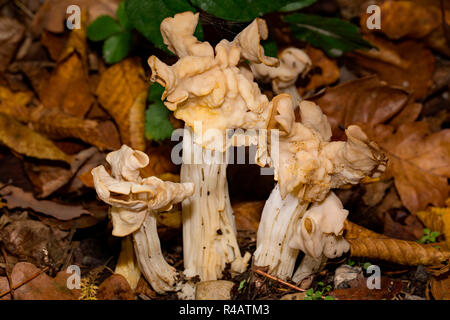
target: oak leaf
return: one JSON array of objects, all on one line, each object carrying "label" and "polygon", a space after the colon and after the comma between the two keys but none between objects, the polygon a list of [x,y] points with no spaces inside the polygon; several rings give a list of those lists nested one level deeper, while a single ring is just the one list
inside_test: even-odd
[{"label": "oak leaf", "polygon": [[403,204],[410,212],[414,212],[425,209],[430,204],[437,206],[442,206],[447,198],[449,193],[448,178],[450,178],[450,130],[447,129],[431,134],[426,122],[415,122],[401,125],[395,133],[390,126],[379,125],[372,130],[365,127],[366,133],[379,144],[389,157],[387,174],[394,177],[395,185]]}]

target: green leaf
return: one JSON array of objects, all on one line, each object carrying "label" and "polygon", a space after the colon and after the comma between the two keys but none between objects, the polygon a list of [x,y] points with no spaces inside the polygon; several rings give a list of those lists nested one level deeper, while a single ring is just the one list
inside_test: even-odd
[{"label": "green leaf", "polygon": [[106,62],[109,64],[117,63],[123,59],[127,56],[130,50],[132,42],[132,36],[131,32],[124,32],[110,37],[104,42],[103,49],[103,56]]},{"label": "green leaf", "polygon": [[172,125],[169,120],[169,115],[170,111],[166,107],[161,100],[161,96],[165,88],[156,83],[151,86],[149,91],[148,100],[152,101],[148,108],[146,112],[146,116],[145,135],[148,140],[163,140],[171,137],[171,135],[174,129]]},{"label": "green leaf", "polygon": [[239,292],[245,287],[246,281],[245,279],[241,281],[239,285],[238,290]]},{"label": "green leaf", "polygon": [[334,300],[334,297],[332,296],[328,296],[324,297],[324,300]]},{"label": "green leaf", "polygon": [[366,270],[372,265],[370,262],[366,262],[363,266],[363,269]]},{"label": "green leaf", "polygon": [[101,41],[106,39],[109,37],[122,31],[120,26],[112,17],[105,15],[99,17],[90,24],[87,28],[87,36],[89,40],[94,41]]},{"label": "green leaf", "polygon": [[227,20],[242,22],[250,21],[267,13],[276,11],[288,4],[294,2],[291,0],[280,0],[276,1],[268,0],[198,0],[191,0],[192,4],[209,13],[217,17]]},{"label": "green leaf", "polygon": [[263,42],[263,46],[265,55],[272,57],[277,57],[278,49],[276,42],[272,40],[267,41]]},{"label": "green leaf", "polygon": [[[171,17],[180,12],[189,11],[195,12],[195,8],[190,5],[186,0],[125,0],[125,10],[129,19],[135,28],[157,47],[167,51],[167,49],[163,41],[160,30],[160,25],[163,19],[167,17]],[[202,28],[200,22],[196,29]],[[201,31],[197,31],[196,35],[202,34]]]},{"label": "green leaf", "polygon": [[342,55],[343,53],[352,51],[356,49],[367,49],[372,48],[371,44],[362,38],[358,30],[357,26],[347,21],[336,18],[326,18],[321,16],[296,13],[285,17],[284,20],[290,24],[291,29],[296,37],[301,40],[309,43],[324,50],[330,57],[337,57]]},{"label": "green leaf", "polygon": [[289,3],[278,10],[279,11],[283,12],[287,12],[299,10],[303,8],[308,7],[318,1],[316,0],[300,0],[302,1],[298,1],[290,3]]},{"label": "green leaf", "polygon": [[311,288],[307,290],[306,293],[307,296],[312,296],[314,292],[312,288]]},{"label": "green leaf", "polygon": [[431,232],[430,236],[434,238],[437,238],[440,234],[440,232],[436,231],[432,231],[434,232]]},{"label": "green leaf", "polygon": [[356,265],[355,264],[355,261],[354,261],[350,259],[348,259],[347,264],[347,265],[352,266]]},{"label": "green leaf", "polygon": [[126,30],[131,30],[132,28],[131,22],[129,20],[127,14],[125,10],[125,1],[122,1],[119,5],[116,14],[117,18],[121,26]]},{"label": "green leaf", "polygon": [[424,228],[424,234],[426,235],[430,234],[431,230],[428,228]]}]

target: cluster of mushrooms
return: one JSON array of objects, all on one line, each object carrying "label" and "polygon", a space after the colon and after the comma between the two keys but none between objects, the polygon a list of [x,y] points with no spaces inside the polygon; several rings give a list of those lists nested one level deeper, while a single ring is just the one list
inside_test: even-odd
[{"label": "cluster of mushrooms", "polygon": [[[342,234],[344,223],[348,213],[337,196],[330,190],[348,184],[356,184],[365,176],[375,176],[384,170],[385,158],[375,144],[371,142],[359,127],[351,126],[346,129],[347,141],[330,141],[331,129],[326,117],[314,102],[302,101],[295,86],[297,77],[308,70],[312,63],[303,51],[296,48],[287,48],[280,53],[278,58],[265,56],[260,40],[268,37],[268,29],[264,20],[257,18],[231,41],[221,40],[214,49],[208,42],[200,42],[193,36],[200,15],[186,12],[162,20],[161,31],[165,45],[180,59],[170,67],[153,55],[147,60],[152,70],[152,80],[166,87],[161,99],[175,117],[185,122],[180,183],[165,182],[155,177],[141,179],[139,170],[147,165],[149,160],[146,154],[125,146],[107,156],[111,174],[102,165],[92,170],[95,186],[99,198],[110,205],[114,236],[125,237],[116,271],[124,275],[134,288],[141,273],[157,293],[179,291],[182,298],[193,298],[193,284],[188,280],[198,276],[201,281],[220,279],[228,264],[232,275],[246,271],[252,254],[248,252],[242,254],[237,242],[235,221],[230,201],[226,176],[228,147],[257,144],[256,164],[273,167],[277,183],[264,207],[257,235],[257,248],[253,255],[253,265],[268,268],[269,273],[282,279],[291,279],[297,282],[320,269],[328,258],[338,257],[350,249]],[[183,276],[164,260],[158,236],[156,215],[178,202],[182,202],[183,247],[184,269]],[[254,78],[271,84],[276,96],[270,101],[260,90]],[[253,139],[244,135],[242,130],[259,130],[265,134],[263,138]],[[298,268],[294,270],[300,250],[305,254]],[[295,108],[299,107],[301,122],[295,120]],[[233,136],[229,137],[229,129],[237,129]],[[276,140],[271,132],[277,132]]]}]

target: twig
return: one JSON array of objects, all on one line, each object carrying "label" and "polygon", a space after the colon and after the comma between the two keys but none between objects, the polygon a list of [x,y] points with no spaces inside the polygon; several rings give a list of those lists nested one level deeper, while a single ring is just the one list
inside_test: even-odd
[{"label": "twig", "polygon": [[252,271],[266,277],[270,279],[278,282],[293,289],[302,292],[304,292],[307,291],[285,281],[278,278],[267,273],[263,271],[258,269],[252,268]]},{"label": "twig", "polygon": [[22,2],[18,0],[14,0],[15,5],[20,9],[31,19],[35,18],[33,12],[28,9]]},{"label": "twig", "polygon": [[50,269],[49,268],[48,266],[46,267],[35,274],[27,279],[23,281],[17,285],[2,293],[0,293],[0,298],[10,293],[11,291],[12,290],[10,289],[15,290],[19,288],[25,284],[31,281],[40,275]]},{"label": "twig", "polygon": [[13,300],[15,299],[14,295],[14,291],[11,277],[8,271],[9,266],[8,268],[7,254],[3,246],[2,245],[1,249],[3,257],[5,261],[5,271],[9,286],[11,293],[11,299]]}]

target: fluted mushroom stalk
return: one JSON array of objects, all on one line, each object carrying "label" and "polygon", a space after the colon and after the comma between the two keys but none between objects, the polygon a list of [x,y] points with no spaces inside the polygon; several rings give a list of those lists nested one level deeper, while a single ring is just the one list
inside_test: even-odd
[{"label": "fluted mushroom stalk", "polygon": [[[268,31],[264,20],[256,19],[231,42],[224,40],[220,41],[214,49],[209,43],[199,41],[193,36],[198,20],[198,15],[191,12],[185,12],[163,20],[161,30],[164,41],[168,48],[179,57],[178,61],[170,67],[154,56],[150,57],[148,62],[152,70],[152,79],[165,87],[162,98],[167,108],[174,112],[175,117],[184,121],[186,129],[183,140],[183,159],[181,173],[181,182],[192,182],[197,186],[194,195],[182,202],[183,240],[183,248],[185,271],[187,277],[199,276],[201,280],[214,280],[222,277],[222,273],[227,264],[231,264],[231,272],[243,272],[246,268],[251,255],[247,253],[242,257],[237,243],[233,212],[231,208],[226,177],[227,160],[226,151],[229,145],[227,138],[227,130],[236,128],[253,129],[266,128],[269,111],[269,103],[267,97],[262,94],[251,73],[246,73],[237,66],[245,60],[255,63],[278,65],[278,59],[264,56],[264,51],[259,42],[267,37]],[[211,157],[216,160],[213,164],[204,160]]]},{"label": "fluted mushroom stalk", "polygon": [[[170,210],[173,204],[180,202],[194,192],[194,186],[190,183],[176,183],[163,181],[155,177],[141,179],[139,170],[149,164],[149,158],[145,153],[131,149],[124,144],[119,150],[109,153],[106,159],[111,168],[111,175],[107,172],[104,166],[98,166],[92,170],[95,188],[100,199],[111,206],[110,213],[113,226],[112,235],[120,237],[133,236],[133,245],[139,269],[155,291],[159,293],[177,290],[177,271],[164,260],[157,231],[156,215],[158,211]],[[135,279],[128,279],[131,284]]]},{"label": "fluted mushroom stalk", "polygon": [[[295,122],[294,111],[291,97],[286,94],[280,94],[272,100],[273,108],[273,114],[269,123],[270,128],[279,130],[279,154],[270,154],[269,162],[275,168],[275,178],[278,182],[266,203],[263,211],[257,235],[257,248],[254,254],[254,265],[264,267],[269,267],[269,272],[283,279],[291,278],[300,247],[298,245],[290,246],[291,240],[296,237],[296,230],[302,222],[309,207],[315,212],[315,206],[334,204],[336,210],[330,210],[326,219],[337,219],[342,218],[342,204],[337,204],[335,194],[330,194],[330,190],[345,184],[356,184],[365,176],[373,174],[378,170],[384,170],[384,157],[375,144],[371,143],[358,126],[351,126],[345,131],[349,140],[330,142],[331,129],[326,117],[317,105],[308,101],[301,101],[300,106],[301,122]],[[302,268],[307,264],[311,270],[322,261],[313,263],[308,257]],[[321,230],[325,221],[318,221],[317,228]],[[314,255],[316,259],[322,258]],[[324,232],[329,232],[325,227]]]}]

